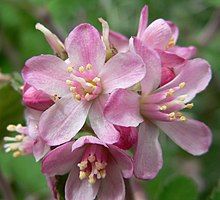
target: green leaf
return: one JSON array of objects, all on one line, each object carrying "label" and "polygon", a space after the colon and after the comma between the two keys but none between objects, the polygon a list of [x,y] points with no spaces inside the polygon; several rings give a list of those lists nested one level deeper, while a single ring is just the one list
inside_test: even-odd
[{"label": "green leaf", "polygon": [[217,187],[214,188],[211,195],[208,199],[209,200],[220,200],[220,179],[219,181]]},{"label": "green leaf", "polygon": [[159,195],[159,200],[196,200],[198,196],[198,191],[196,185],[192,179],[182,176],[177,176],[172,178],[164,185],[164,186]]}]

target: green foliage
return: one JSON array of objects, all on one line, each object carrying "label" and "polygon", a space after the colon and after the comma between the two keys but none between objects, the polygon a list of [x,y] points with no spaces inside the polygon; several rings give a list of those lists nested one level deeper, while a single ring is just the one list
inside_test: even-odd
[{"label": "green foliage", "polygon": [[[163,149],[164,165],[158,176],[154,180],[142,182],[144,187],[150,200],[200,199],[217,200],[220,198],[220,186],[216,186],[220,176],[220,164],[219,160],[220,150],[220,123],[218,123],[220,116],[220,55],[220,32],[215,30],[215,34],[210,38],[204,38],[206,45],[201,44],[204,42],[199,39],[206,29],[207,24],[213,15],[220,6],[220,0],[165,0],[167,1],[156,0],[152,1],[148,0],[131,1],[111,0],[82,0],[78,1],[68,0],[0,0],[0,68],[2,72],[13,74],[14,79],[11,84],[5,85],[0,88],[0,138],[9,133],[5,130],[8,124],[26,123],[23,117],[23,110],[19,88],[22,83],[19,74],[22,67],[27,59],[35,55],[52,53],[42,34],[35,29],[35,24],[39,22],[50,28],[52,31],[56,30],[63,41],[73,27],[82,22],[88,22],[100,29],[102,27],[96,18],[102,17],[109,22],[111,29],[122,33],[128,36],[136,34],[140,10],[144,4],[149,4],[149,23],[157,18],[162,18],[174,21],[180,27],[179,45],[196,45],[198,48],[198,56],[207,59],[212,66],[213,72],[213,78],[210,85],[203,94],[198,95],[194,102],[195,106],[192,111],[194,117],[204,122],[211,127],[213,134],[213,144],[209,152],[205,155],[198,158],[189,155],[179,148],[164,136],[160,137]],[[10,154],[6,154],[0,151],[0,168],[3,172],[10,182],[16,195],[16,199],[24,199],[30,196],[36,199],[47,199],[49,191],[46,188],[46,183],[44,178],[40,171],[40,163],[36,163],[31,157],[25,157],[14,159]],[[191,162],[196,163],[202,187],[197,190],[196,183],[186,177],[196,178],[184,171],[183,166]],[[0,140],[0,148],[4,142]]]},{"label": "green foliage", "polygon": [[196,200],[198,195],[198,193],[196,185],[192,180],[183,176],[179,176],[175,177],[171,178],[173,179],[167,180],[167,182],[160,193],[159,198],[161,200],[187,200]]}]

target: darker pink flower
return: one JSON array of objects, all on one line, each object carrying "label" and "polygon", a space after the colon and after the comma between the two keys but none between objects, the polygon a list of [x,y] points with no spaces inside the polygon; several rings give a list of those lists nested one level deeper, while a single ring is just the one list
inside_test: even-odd
[{"label": "darker pink flower", "polygon": [[[189,59],[196,55],[196,48],[192,46],[186,47],[182,47],[176,46],[177,38],[178,40],[179,31],[178,27],[174,23],[170,21],[166,21],[162,19],[158,19],[154,21],[148,25],[148,7],[145,5],[142,10],[140,16],[138,31],[136,38],[137,38],[141,41],[149,48],[156,51],[160,56],[163,68],[163,69],[168,68],[166,70],[162,71],[161,86],[167,83],[168,79],[170,81],[176,76],[173,66],[178,66],[176,65],[181,64],[186,60],[184,59]],[[118,33],[111,31],[109,37],[110,42],[114,45],[119,52],[126,52],[129,48],[129,39],[124,36]],[[168,69],[174,72],[174,76],[167,72]]]},{"label": "darker pink flower", "polygon": [[103,109],[109,93],[119,88],[127,88],[142,80],[145,74],[145,68],[141,58],[133,52],[119,53],[110,59],[105,63],[106,54],[104,45],[97,30],[92,26],[88,24],[81,24],[70,33],[65,42],[65,47],[70,61],[66,62],[57,57],[49,55],[44,55],[33,57],[27,61],[23,70],[23,78],[27,83],[51,96],[56,100],[55,104],[43,113],[39,125],[39,130],[41,135],[49,145],[58,145],[68,141],[75,136],[84,124],[88,115],[92,128],[100,139],[109,143],[115,143],[119,137],[117,130],[103,117]]},{"label": "darker pink flower", "polygon": [[4,146],[6,152],[14,151],[13,156],[16,157],[22,155],[33,154],[36,160],[37,161],[38,161],[43,157],[44,157],[46,153],[51,149],[39,135],[38,126],[39,120],[42,113],[42,112],[31,109],[27,109],[25,115],[27,126],[23,126],[20,124],[16,125],[8,125],[7,130],[11,132],[15,132],[20,133],[14,137],[4,137],[4,141],[7,142]]},{"label": "darker pink flower", "polygon": [[[114,92],[109,99],[106,105],[104,113],[108,120],[114,124],[122,126],[139,126],[138,141],[134,158],[134,173],[139,178],[151,179],[154,178],[162,166],[162,155],[160,145],[158,141],[159,129],[160,129],[170,137],[175,143],[188,152],[194,155],[201,155],[207,151],[211,143],[211,131],[204,123],[188,118],[181,112],[184,109],[191,109],[194,105],[191,103],[187,103],[193,99],[195,95],[205,89],[209,82],[211,77],[210,65],[204,60],[199,58],[187,61],[181,67],[182,69],[174,79],[162,87],[159,87],[160,82],[161,66],[160,60],[155,52],[150,50],[137,39],[134,39],[134,48],[143,59],[147,67],[146,77],[141,82],[141,95],[130,91],[120,89]],[[117,113],[113,111],[117,109]]]},{"label": "darker pink flower", "polygon": [[130,178],[133,173],[133,167],[131,158],[120,149],[113,145],[106,145],[98,139],[92,136],[85,136],[80,138],[75,142],[69,142],[60,146],[53,150],[43,159],[42,166],[42,172],[47,175],[51,176],[58,175],[63,175],[69,172],[65,187],[65,200],[76,200],[95,199],[96,197],[101,200],[110,200],[114,199],[123,200],[125,196],[125,187],[123,178]]}]

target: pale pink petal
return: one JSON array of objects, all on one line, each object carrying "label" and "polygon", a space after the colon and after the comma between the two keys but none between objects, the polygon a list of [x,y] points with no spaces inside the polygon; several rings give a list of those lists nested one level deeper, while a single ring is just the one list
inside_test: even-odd
[{"label": "pale pink petal", "polygon": [[175,87],[177,87],[180,83],[185,82],[185,87],[181,89],[180,89],[173,94],[176,96],[183,95],[187,95],[185,102],[187,102],[194,98],[195,95],[200,92],[206,88],[211,78],[211,71],[209,63],[205,60],[198,58],[196,59],[190,60],[186,62],[182,67],[181,65],[181,69],[178,75],[170,82],[159,88],[158,91],[161,91],[165,89],[169,89]]},{"label": "pale pink petal", "polygon": [[42,114],[42,113],[43,112],[32,109],[29,109],[29,108],[25,110],[25,117],[27,124],[27,131],[28,135],[32,137],[32,138],[36,138],[37,137],[39,133],[38,128],[39,121]]},{"label": "pale pink petal", "polygon": [[147,123],[142,123],[139,128],[138,142],[137,145],[134,157],[134,173],[137,178],[146,179],[153,179],[157,174],[161,168],[163,163],[161,147],[158,140],[159,134],[159,129],[154,125],[150,122],[145,122]]},{"label": "pale pink petal", "polygon": [[129,47],[129,41],[127,37],[119,33],[112,31],[110,31],[109,34],[109,40],[110,42],[113,46],[114,47],[116,48],[118,52],[124,52],[128,51]]},{"label": "pale pink petal", "polygon": [[70,60],[73,65],[77,67],[81,66],[85,66],[88,64],[92,64],[98,73],[99,69],[103,67],[105,60],[105,48],[100,36],[99,32],[92,26],[89,24],[84,23],[78,26],[71,31],[65,42],[66,51],[67,51]]},{"label": "pale pink petal", "polygon": [[162,19],[158,19],[151,23],[145,30],[140,39],[144,42],[146,46],[151,48],[154,49],[162,49],[164,50],[167,46],[172,36],[172,33],[170,28],[166,21],[165,21]]},{"label": "pale pink petal", "polygon": [[117,164],[112,158],[111,161],[110,159],[106,168],[106,176],[103,180],[100,186],[98,194],[98,199],[101,200],[124,200],[125,196],[125,187],[123,178],[120,170]]},{"label": "pale pink petal", "polygon": [[211,133],[210,129],[203,123],[196,120],[190,119],[188,119],[184,122],[177,121],[169,122],[156,122],[160,129],[166,133],[172,140],[182,148],[188,152],[194,155],[199,155],[203,154],[207,152],[211,143],[212,136]]},{"label": "pale pink petal", "polygon": [[79,101],[75,100],[71,95],[60,99],[51,107],[42,114],[39,125],[39,131],[42,137],[47,143],[48,145],[52,146],[61,144],[68,141],[75,136],[82,127],[84,124],[90,108],[91,103],[86,101]]},{"label": "pale pink petal", "polygon": [[161,80],[160,86],[162,86],[166,84],[175,78],[176,75],[175,74],[173,70],[174,69],[171,69],[167,67],[162,67],[162,71]]},{"label": "pale pink petal", "polygon": [[108,121],[116,125],[124,126],[128,127],[129,126],[133,126],[135,127],[139,125],[139,123],[143,122],[143,119],[140,113],[139,102],[140,96],[137,94],[131,91],[120,89],[112,93],[109,98],[105,106],[104,113],[104,114]]},{"label": "pale pink petal", "polygon": [[194,57],[196,55],[197,51],[196,47],[193,46],[185,47],[174,46],[174,47],[169,49],[168,51],[169,51],[176,54],[181,57],[185,59],[190,59]]},{"label": "pale pink petal", "polygon": [[51,200],[54,200],[58,198],[58,192],[56,187],[57,181],[56,177],[55,176],[49,177],[51,176],[45,176],[47,183],[47,184],[49,188],[53,199]]},{"label": "pale pink petal", "polygon": [[134,49],[138,55],[139,54],[142,58],[146,66],[146,74],[144,78],[141,82],[142,90],[142,92],[146,93],[150,93],[150,92],[158,87],[160,83],[161,79],[161,61],[159,56],[156,51],[149,49],[143,42],[136,38],[135,37],[133,41]]},{"label": "pale pink petal", "polygon": [[42,138],[38,137],[35,141],[34,145],[33,146],[33,154],[35,158],[36,162],[37,162],[45,156],[50,150],[50,146],[48,146],[44,140]]},{"label": "pale pink petal", "polygon": [[40,56],[36,56],[26,61],[25,66],[22,71],[22,75],[24,80],[29,84],[34,87],[38,90],[41,90],[45,92],[45,93],[53,96],[54,95],[62,96],[68,93],[68,88],[66,85],[66,81],[69,77],[69,75],[66,70],[67,66],[67,65],[64,61],[59,58],[55,56],[49,55],[42,55]]},{"label": "pale pink petal", "polygon": [[175,43],[176,43],[179,35],[179,28],[175,25],[177,24],[175,24],[171,21],[166,21],[170,28],[172,33],[172,38],[173,38]]},{"label": "pale pink petal", "polygon": [[42,172],[47,175],[51,176],[58,175],[63,175],[67,173],[71,170],[74,165],[77,165],[78,162],[80,162],[84,149],[82,148],[72,151],[72,148],[73,142],[68,142],[56,148],[47,154],[44,158],[42,162]]},{"label": "pale pink petal", "polygon": [[81,137],[74,142],[72,146],[72,151],[74,151],[74,150],[79,148],[87,144],[96,144],[101,145],[107,148],[109,147],[103,142],[97,138],[93,136],[83,136]]},{"label": "pale pink petal", "polygon": [[131,52],[126,52],[128,53],[119,53],[117,54],[108,61],[103,68],[99,76],[101,79],[102,84],[104,93],[110,93],[114,90],[120,88],[127,88],[142,80],[145,75],[146,71],[144,64],[141,58],[136,54]]},{"label": "pale pink petal", "polygon": [[120,169],[122,173],[124,178],[130,178],[133,174],[133,166],[132,159],[121,149],[114,145],[109,145],[109,150],[113,157]]},{"label": "pale pink petal", "polygon": [[147,26],[148,22],[148,6],[146,5],[142,8],[140,17],[139,21],[139,25],[138,30],[137,37],[140,38]]},{"label": "pale pink petal", "polygon": [[99,179],[95,184],[90,184],[87,179],[81,180],[79,178],[79,169],[77,166],[73,166],[73,167],[70,173],[66,182],[65,189],[65,199],[68,200],[94,200],[98,192],[100,184],[100,183]]},{"label": "pale pink petal", "polygon": [[90,110],[89,114],[89,118],[91,126],[97,136],[103,141],[107,143],[114,143],[118,141],[120,136],[118,131],[117,131],[111,123],[106,120],[103,113],[105,104],[106,102],[106,96],[105,98],[103,94],[102,96],[97,98],[93,103]]}]

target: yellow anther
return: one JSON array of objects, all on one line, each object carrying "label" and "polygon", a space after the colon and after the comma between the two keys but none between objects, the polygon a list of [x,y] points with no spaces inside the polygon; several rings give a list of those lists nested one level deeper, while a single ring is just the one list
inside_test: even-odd
[{"label": "yellow anther", "polygon": [[160,105],[160,110],[163,111],[167,109],[167,106],[165,105],[161,106]]},{"label": "yellow anther", "polygon": [[86,70],[91,70],[92,69],[92,65],[91,64],[87,64],[86,66]]},{"label": "yellow anther", "polygon": [[95,77],[92,81],[96,83],[100,82],[101,79],[99,77]]},{"label": "yellow anther", "polygon": [[87,177],[87,173],[83,171],[80,171],[79,178],[81,180],[85,179]]},{"label": "yellow anther", "polygon": [[24,135],[16,135],[15,137],[16,141],[22,141],[24,137]]},{"label": "yellow anther", "polygon": [[78,94],[76,94],[75,97],[77,100],[81,100],[81,96]]},{"label": "yellow anther", "polygon": [[172,96],[175,91],[173,90],[175,89],[169,89],[166,95],[168,96]]},{"label": "yellow anther", "polygon": [[85,70],[86,69],[82,66],[80,66],[78,70],[79,70],[80,73],[83,73]]},{"label": "yellow anther", "polygon": [[184,116],[182,116],[178,119],[181,121],[186,121],[187,118]]},{"label": "yellow anther", "polygon": [[166,47],[168,49],[174,46],[175,45],[175,41],[173,37],[171,37]]},{"label": "yellow anther", "polygon": [[100,174],[103,179],[106,177],[106,170],[104,169],[102,170],[100,170]]},{"label": "yellow anther", "polygon": [[23,90],[24,89],[24,85],[22,85],[21,87],[20,85],[20,90]]},{"label": "yellow anther", "polygon": [[96,169],[99,170],[104,169],[106,167],[107,163],[105,163],[95,162]]},{"label": "yellow anther", "polygon": [[186,104],[185,108],[192,109],[192,107],[195,105],[192,103],[188,103],[190,104]]},{"label": "yellow anther", "polygon": [[90,174],[88,180],[88,181],[90,184],[94,184],[96,181],[96,177],[95,179],[94,175]]},{"label": "yellow anther", "polygon": [[16,151],[13,153],[13,157],[17,157],[21,155],[21,152],[20,151]]},{"label": "yellow anther", "polygon": [[186,83],[185,82],[181,82],[179,85],[179,89],[180,87],[181,89],[185,87]]},{"label": "yellow anther", "polygon": [[172,112],[168,114],[170,120],[175,120],[176,116],[175,112]]},{"label": "yellow anther", "polygon": [[16,126],[11,124],[7,126],[7,130],[11,132],[14,131],[16,131]]},{"label": "yellow anther", "polygon": [[72,71],[73,73],[73,67],[69,66],[68,68],[67,66],[67,72],[71,73]]},{"label": "yellow anther", "polygon": [[83,170],[86,169],[87,165],[88,162],[86,161],[82,161],[80,164],[79,162],[77,166],[81,169],[79,170]]},{"label": "yellow anther", "polygon": [[76,91],[76,87],[71,87],[68,89],[72,92],[75,92]]},{"label": "yellow anther", "polygon": [[71,85],[73,82],[70,80],[66,80],[66,84],[69,85]]},{"label": "yellow anther", "polygon": [[187,96],[188,95],[182,95],[178,97],[178,100],[181,101],[185,101],[185,100]]},{"label": "yellow anther", "polygon": [[91,163],[93,163],[96,159],[97,158],[93,155],[91,155],[88,157],[88,161]]}]

